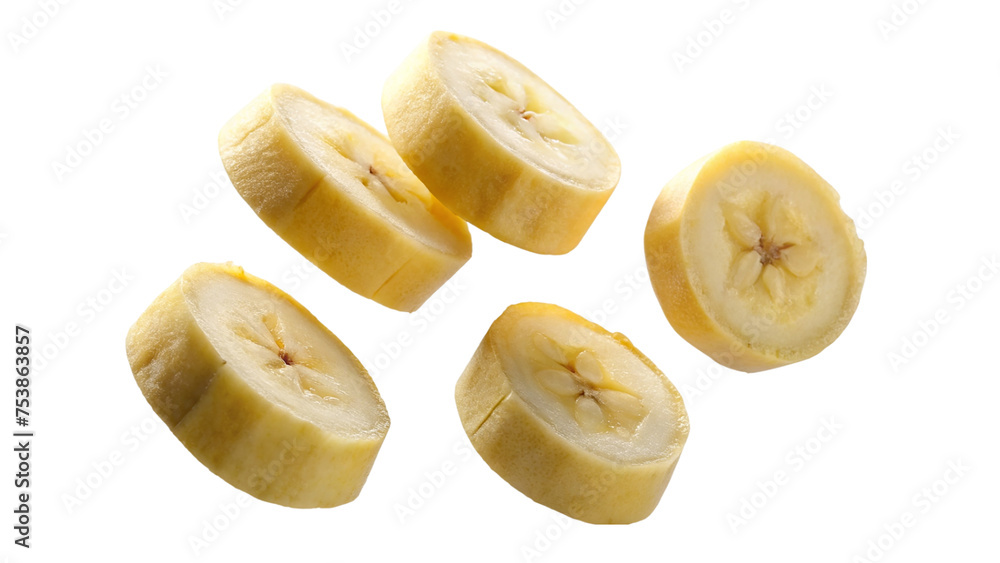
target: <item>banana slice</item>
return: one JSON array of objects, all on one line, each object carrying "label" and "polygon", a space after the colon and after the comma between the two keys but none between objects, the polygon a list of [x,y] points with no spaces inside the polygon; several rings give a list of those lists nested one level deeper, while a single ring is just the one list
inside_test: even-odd
[{"label": "banana slice", "polygon": [[352,353],[302,306],[280,290],[232,265],[198,264],[190,268],[150,305],[127,334],[126,350],[137,383],[153,409],[191,453],[209,469],[234,486],[262,500],[296,508],[329,507],[349,502],[359,495],[389,427],[388,413],[372,380]]},{"label": "banana slice", "polygon": [[518,62],[480,41],[437,31],[401,65],[384,87],[382,105],[389,136],[401,156],[432,193],[452,211],[498,239],[530,251],[545,254],[564,254],[577,246],[618,183],[621,163],[612,146],[588,120],[555,90]]},{"label": "banana slice", "polygon": [[238,192],[269,227],[319,268],[351,290],[391,308],[413,312],[471,257],[471,240],[467,225],[438,202],[409,170],[384,136],[345,110],[330,105],[297,88],[280,84],[269,87],[225,125],[219,137],[220,155],[227,171]]},{"label": "banana slice", "polygon": [[866,271],[866,255],[852,220],[841,210],[838,193],[812,169],[788,151],[762,143],[740,142],[726,147],[694,163],[666,185],[653,208],[645,231],[645,250],[652,286],[670,323],[683,338],[722,365],[749,373],[797,362],[817,354],[837,338],[849,322],[859,302]]},{"label": "banana slice", "polygon": [[668,484],[688,434],[688,419],[682,398],[667,378],[621,334],[611,333],[565,309],[550,304],[524,303],[511,306],[494,322],[456,385],[456,400],[462,423],[473,445],[490,467],[511,485],[535,501],[577,519],[592,523],[630,523],[643,519],[653,511]]}]

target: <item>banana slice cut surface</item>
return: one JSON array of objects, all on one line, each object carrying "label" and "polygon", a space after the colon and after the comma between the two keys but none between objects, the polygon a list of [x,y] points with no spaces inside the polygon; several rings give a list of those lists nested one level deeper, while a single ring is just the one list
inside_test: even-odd
[{"label": "banana slice cut surface", "polygon": [[490,467],[521,492],[540,503],[578,519],[596,523],[630,523],[644,518],[655,508],[671,476],[688,434],[688,418],[680,395],[666,377],[621,334],[613,334],[558,306],[525,302],[511,307],[493,324],[456,386],[456,399],[460,416],[472,443]]},{"label": "banana slice cut surface", "polygon": [[186,447],[207,467],[231,484],[263,500],[293,507],[327,507],[350,501],[360,492],[390,424],[386,409],[370,377],[350,351],[301,305],[273,286],[231,265],[199,264],[191,267],[144,312],[127,336],[127,354],[138,385],[151,406]]},{"label": "banana slice cut surface", "polygon": [[251,284],[227,272],[196,280],[189,297],[192,313],[210,342],[225,360],[263,398],[326,430],[348,437],[365,438],[379,437],[384,430],[385,410],[367,375],[358,368],[358,359],[295,301],[283,299],[269,287]]},{"label": "banana slice cut surface", "polygon": [[614,460],[631,463],[660,459],[676,441],[676,409],[675,396],[664,382],[664,377],[611,333],[584,326],[571,316],[560,311],[556,314],[531,314],[521,318],[498,347],[498,354],[515,393],[558,433],[590,452]]},{"label": "banana slice cut surface", "polygon": [[389,135],[398,151],[435,196],[462,217],[501,240],[537,253],[565,254],[577,245],[618,183],[621,162],[610,143],[575,107],[531,71],[505,54],[474,39],[437,31],[411,55],[388,81],[383,92],[383,108]]},{"label": "banana slice cut surface", "polygon": [[466,224],[438,202],[408,168],[384,136],[347,111],[323,102],[295,87],[278,84],[269,88],[226,124],[220,135],[220,154],[234,186],[263,221],[303,255],[349,289],[392,308],[408,311],[415,310],[471,257],[471,241]]},{"label": "banana slice cut surface", "polygon": [[786,150],[760,143],[745,142],[731,145],[695,163],[668,183],[654,207],[646,228],[645,245],[651,280],[668,319],[681,336],[724,365],[746,371],[757,371],[809,358],[833,342],[844,329],[857,307],[866,271],[866,254],[851,219],[840,209],[838,193],[807,165]]},{"label": "banana slice cut surface", "polygon": [[[528,163],[562,179],[588,188],[617,183],[617,170],[606,160],[590,158],[590,144],[601,139],[589,121],[570,103],[531,71],[505,54],[470,38],[442,34],[432,38],[437,66],[446,85],[473,117],[509,151],[524,159]],[[615,153],[610,147],[600,146],[607,157]]]}]

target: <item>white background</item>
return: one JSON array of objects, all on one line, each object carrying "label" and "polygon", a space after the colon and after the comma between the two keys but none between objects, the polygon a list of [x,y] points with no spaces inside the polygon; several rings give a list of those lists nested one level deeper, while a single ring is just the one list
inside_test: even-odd
[{"label": "white background", "polygon": [[[70,2],[47,19],[33,0],[3,2],[0,247],[4,362],[12,366],[14,322],[30,325],[35,335],[32,549],[13,546],[13,438],[2,457],[4,553],[13,561],[86,559],[176,561],[196,558],[190,538],[212,538],[196,557],[214,561],[276,558],[347,561],[405,558],[460,560],[856,561],[877,554],[885,561],[996,560],[999,493],[997,353],[998,282],[979,266],[998,253],[997,137],[1000,64],[996,2],[908,0],[893,32],[885,24],[904,0],[651,2],[592,0],[580,4],[548,2],[407,1],[371,39],[355,36],[389,2],[246,1],[220,14],[221,2]],[[622,182],[580,246],[566,257],[533,256],[474,230],[474,258],[455,276],[458,300],[434,298],[413,316],[392,311],[351,293],[320,272],[303,272],[304,260],[251,213],[226,180],[209,186],[221,170],[215,139],[222,124],[270,82],[294,83],[382,128],[380,93],[384,78],[435,28],[472,35],[515,56],[557,88],[612,137],[623,162]],[[125,331],[151,301],[193,262],[230,260],[289,291],[334,331],[373,372],[393,424],[360,498],[335,510],[294,510],[255,501],[227,509],[242,496],[199,464],[155,417],[133,381],[124,352]],[[838,189],[866,244],[870,269],[859,309],[840,339],[812,360],[753,376],[721,369],[671,331],[644,276],[642,236],[647,214],[662,185],[689,162],[737,139],[771,140],[797,153]],[[671,483],[653,516],[629,527],[570,523],[509,487],[469,448],[453,403],[453,385],[489,324],[506,305],[527,300],[556,302],[626,334],[682,389],[690,412],[692,432]],[[114,128],[67,174],[52,169],[105,118]],[[766,502],[752,495],[778,471],[790,476]],[[908,512],[915,522],[898,539],[883,534]],[[732,525],[745,500],[759,505],[745,525]],[[149,67],[165,74],[154,89],[139,90]],[[825,443],[814,439],[830,418],[841,429]],[[13,376],[5,388],[10,417],[2,425],[13,431]],[[414,342],[388,358],[400,334]],[[366,40],[358,53],[346,58],[343,45]],[[936,329],[927,323],[939,313],[948,321]],[[44,23],[34,34],[21,17]],[[808,461],[795,452],[800,446],[814,449]],[[968,467],[957,480],[948,463]],[[128,108],[121,95],[144,98]],[[961,298],[960,285],[979,291]]]}]

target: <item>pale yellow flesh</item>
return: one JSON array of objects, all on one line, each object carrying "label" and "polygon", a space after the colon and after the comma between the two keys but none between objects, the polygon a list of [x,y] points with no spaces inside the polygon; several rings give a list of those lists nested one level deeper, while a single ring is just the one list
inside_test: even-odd
[{"label": "pale yellow flesh", "polygon": [[399,68],[385,84],[382,103],[388,134],[402,158],[438,199],[459,216],[501,240],[527,250],[545,254],[564,254],[576,247],[615,188],[620,174],[620,161],[612,146],[583,115],[546,83],[512,58],[478,41],[453,34],[435,32]]},{"label": "pale yellow flesh", "polygon": [[408,168],[384,136],[346,111],[319,100],[300,89],[280,83],[267,89],[225,125],[219,137],[220,156],[235,187],[260,218],[290,245],[332,277],[355,292],[396,310],[413,311],[444,283],[471,257],[471,240],[466,224],[437,201]]},{"label": "pale yellow flesh", "polygon": [[525,303],[509,307],[491,327],[456,385],[456,403],[464,427],[475,449],[498,475],[533,500],[576,519],[592,523],[631,523],[647,517],[658,503],[670,479],[688,434],[688,418],[680,395],[666,377],[621,334],[613,334],[564,309],[549,304]]},{"label": "pale yellow flesh", "polygon": [[231,265],[199,264],[191,267],[146,310],[128,333],[126,350],[135,378],[147,401],[189,451],[208,468],[234,486],[262,500],[287,506],[304,508],[337,506],[358,497],[389,427],[389,418],[374,383],[352,353],[304,308],[275,287]]},{"label": "pale yellow flesh", "polygon": [[866,270],[866,255],[850,218],[840,209],[838,193],[807,165],[786,150],[761,143],[743,142],[728,146],[692,164],[666,185],[651,212],[645,235],[645,251],[652,285],[670,323],[681,336],[718,362],[731,368],[751,372],[777,367],[812,357],[832,343],[848,324],[858,304]]}]

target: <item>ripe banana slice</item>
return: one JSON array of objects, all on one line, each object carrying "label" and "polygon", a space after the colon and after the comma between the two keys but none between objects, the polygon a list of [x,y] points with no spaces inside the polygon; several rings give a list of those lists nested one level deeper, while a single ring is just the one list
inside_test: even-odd
[{"label": "ripe banana slice", "polygon": [[473,445],[490,467],[511,485],[535,501],[577,519],[592,523],[632,523],[652,513],[671,477],[688,434],[688,419],[682,398],[667,378],[621,334],[611,333],[565,309],[550,304],[524,303],[511,306],[494,322],[456,385],[456,400],[462,423]]},{"label": "ripe banana slice", "polygon": [[410,171],[383,135],[347,111],[319,100],[300,89],[280,83],[267,89],[225,125],[219,136],[220,155],[236,190],[270,228],[319,268],[351,290],[391,308],[413,312],[471,257],[471,240],[467,225],[438,202]]},{"label": "ripe banana slice", "polygon": [[652,286],[670,323],[682,337],[721,364],[741,371],[754,372],[797,362],[817,354],[837,338],[849,322],[859,302],[866,271],[866,255],[852,220],[841,210],[838,193],[812,169],[788,151],[764,143],[740,142],[726,147],[695,162],[666,185],[651,212],[645,234],[645,250]]},{"label": "ripe banana slice", "polygon": [[137,383],[153,409],[191,453],[209,469],[234,486],[262,500],[296,508],[331,507],[351,501],[359,495],[389,427],[388,413],[372,380],[352,353],[301,305],[279,289],[233,265],[197,264],[190,268],[151,304],[128,333],[126,345],[128,358]]},{"label": "ripe banana slice", "polygon": [[618,183],[621,162],[610,143],[577,109],[527,68],[505,54],[474,39],[436,31],[399,68],[384,86],[382,104],[389,136],[401,156],[432,193],[452,211],[498,239],[538,254],[564,254],[577,246]]}]

